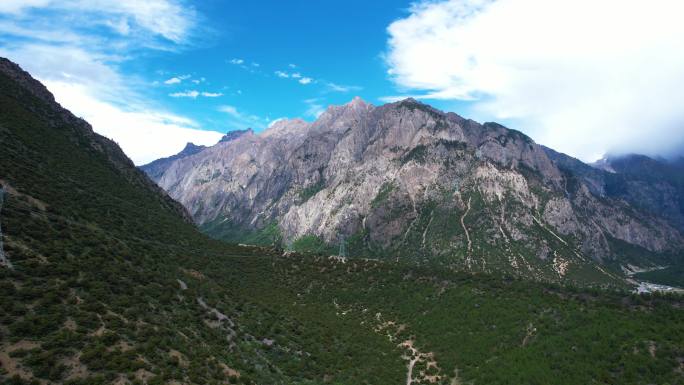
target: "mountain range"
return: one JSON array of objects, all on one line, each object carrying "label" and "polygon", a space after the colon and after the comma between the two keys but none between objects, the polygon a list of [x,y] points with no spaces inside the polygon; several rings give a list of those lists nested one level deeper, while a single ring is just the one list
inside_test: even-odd
[{"label": "mountain range", "polygon": [[[42,84],[9,60],[0,58],[0,187],[5,193],[0,215],[3,262],[0,266],[0,384],[134,385],[183,384],[528,384],[679,384],[684,376],[684,345],[683,302],[680,295],[633,294],[618,286],[615,290],[531,280],[493,273],[469,272],[408,257],[350,258],[242,245],[214,240],[199,231],[186,210],[133,165],[116,143],[95,133],[89,124],[62,107]],[[261,141],[248,131],[235,140]],[[213,146],[184,159],[191,159],[218,146]],[[260,232],[264,242],[276,239]],[[470,210],[478,212],[474,196]],[[427,165],[433,150],[425,152]],[[472,226],[467,214],[462,223]],[[279,234],[271,225],[269,235]]]},{"label": "mountain range", "polygon": [[219,239],[237,242],[277,245],[290,250],[305,250],[336,254],[341,246],[349,255],[374,258],[395,257],[437,263],[469,271],[500,272],[542,280],[615,283],[634,272],[680,263],[684,242],[684,175],[677,165],[640,156],[613,157],[598,165],[590,165],[537,144],[525,134],[494,123],[481,124],[450,112],[446,113],[412,99],[375,107],[357,97],[346,105],[330,107],[312,123],[297,119],[279,121],[263,132],[243,131],[230,134],[231,139],[189,155],[186,150],[165,163],[163,172],[152,164],[140,167],[175,199],[184,205],[203,231]]}]

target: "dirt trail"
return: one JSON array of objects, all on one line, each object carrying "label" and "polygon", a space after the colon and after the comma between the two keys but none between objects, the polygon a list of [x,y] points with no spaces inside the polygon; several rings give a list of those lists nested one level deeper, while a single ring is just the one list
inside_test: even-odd
[{"label": "dirt trail", "polygon": [[[407,361],[407,366],[406,385],[411,385],[421,383],[428,383],[433,384],[439,382],[448,376],[441,374],[441,370],[435,358],[433,352],[422,352],[415,345],[415,338],[412,336],[397,345],[406,351],[401,357]],[[381,313],[377,313],[375,319],[379,323],[374,329],[377,333],[385,334],[392,343],[408,328],[405,324],[399,324],[393,321],[382,321]],[[452,384],[461,384],[456,370]],[[424,364],[424,369],[416,370],[416,364]]]}]

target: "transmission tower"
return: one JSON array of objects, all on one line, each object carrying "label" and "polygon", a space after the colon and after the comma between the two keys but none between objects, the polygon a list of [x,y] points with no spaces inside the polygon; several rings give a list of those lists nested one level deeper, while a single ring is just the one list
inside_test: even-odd
[{"label": "transmission tower", "polygon": [[347,257],[347,253],[345,240],[344,235],[340,235],[340,242],[339,251],[338,255],[341,257]]}]

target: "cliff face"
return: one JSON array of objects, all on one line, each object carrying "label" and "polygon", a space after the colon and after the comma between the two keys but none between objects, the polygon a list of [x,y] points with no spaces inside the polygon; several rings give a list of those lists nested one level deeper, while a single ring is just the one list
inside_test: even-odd
[{"label": "cliff face", "polygon": [[579,177],[524,134],[493,123],[480,124],[451,113],[445,113],[411,99],[376,107],[357,98],[343,106],[331,107],[313,123],[297,120],[283,120],[259,135],[249,132],[232,141],[216,145],[194,155],[175,161],[156,181],[187,208],[206,231],[233,241],[276,225],[286,245],[305,236],[313,235],[332,245],[345,238],[351,252],[363,255],[386,255],[437,259],[471,269],[507,271],[542,278],[611,274],[594,262],[624,262],[626,245],[648,253],[667,253],[682,247],[682,235],[665,220],[622,201],[599,194],[590,179]]}]

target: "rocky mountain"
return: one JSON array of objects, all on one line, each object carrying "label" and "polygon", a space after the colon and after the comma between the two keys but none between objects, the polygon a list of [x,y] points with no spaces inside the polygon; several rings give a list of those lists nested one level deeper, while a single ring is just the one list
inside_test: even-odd
[{"label": "rocky mountain", "polygon": [[182,151],[172,156],[159,159],[144,165],[138,167],[147,174],[151,179],[159,179],[163,174],[174,161],[197,153],[206,148],[206,146],[193,144],[193,143],[188,142]]},{"label": "rocky mountain", "polygon": [[[158,180],[174,161],[193,155],[207,148],[207,146],[200,145],[196,145],[192,143],[187,143],[183,150],[176,154],[169,157],[162,158],[141,166],[139,168],[147,174],[152,180]],[[225,143],[234,140],[247,133],[253,132],[250,128],[245,130],[234,130],[229,132],[220,139],[218,143]]]},{"label": "rocky mountain", "polygon": [[660,159],[654,159],[643,155],[633,154],[618,156],[608,156],[590,165],[585,164],[573,158],[546,148],[547,154],[558,164],[560,168],[580,178],[591,190],[595,195],[624,201],[641,210],[664,219],[681,232],[684,232],[684,164],[677,160],[671,161]]},{"label": "rocky mountain", "polygon": [[[594,180],[563,165],[568,162],[563,154],[555,155],[520,132],[492,123],[480,124],[451,113],[445,113],[411,99],[376,107],[356,98],[346,105],[329,107],[313,124],[297,119],[281,121],[259,135],[249,132],[230,142],[218,144],[199,153],[174,162],[156,182],[184,205],[207,233],[220,238],[237,241],[255,240],[280,243],[289,249],[307,246],[331,253],[343,242],[350,254],[362,256],[394,256],[441,262],[470,270],[507,272],[539,279],[616,280],[615,272],[628,263],[649,266],[682,249],[683,239],[677,227],[661,217],[617,197],[606,196]],[[591,166],[581,167],[590,176]]]},{"label": "rocky mountain", "polygon": [[241,136],[245,134],[252,133],[254,131],[250,128],[247,129],[243,130],[234,130],[230,131],[219,140],[219,143],[223,143],[232,141],[239,138]]}]

